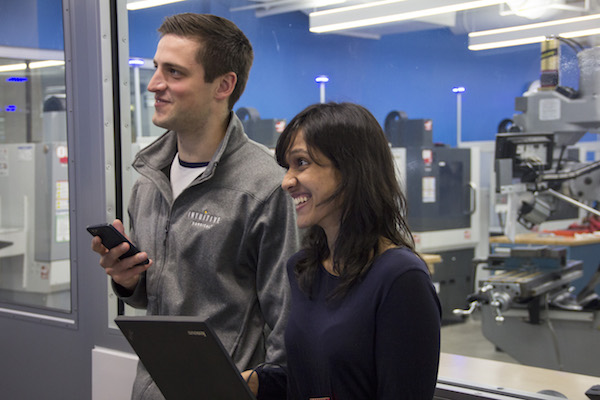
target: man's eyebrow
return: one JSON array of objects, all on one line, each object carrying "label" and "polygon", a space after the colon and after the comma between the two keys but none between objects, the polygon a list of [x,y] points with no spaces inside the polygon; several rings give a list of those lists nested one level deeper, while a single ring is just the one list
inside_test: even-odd
[{"label": "man's eyebrow", "polygon": [[[166,68],[173,68],[179,70],[183,72],[187,72],[188,70],[189,69],[179,64],[176,64],[168,62],[164,62],[163,64],[162,62],[162,66]],[[155,60],[153,60],[154,65],[157,66],[158,66],[159,63]]]}]

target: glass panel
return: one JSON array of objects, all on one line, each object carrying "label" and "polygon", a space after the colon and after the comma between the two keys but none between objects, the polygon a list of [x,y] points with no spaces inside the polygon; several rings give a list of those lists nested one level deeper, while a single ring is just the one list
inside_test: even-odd
[{"label": "glass panel", "polygon": [[[441,334],[457,329],[482,331],[482,322],[453,315],[453,309],[467,307],[466,296],[477,289],[476,281],[488,276],[481,266],[473,273],[473,260],[488,257],[490,236],[502,233],[506,217],[505,199],[500,198],[496,208],[494,161],[495,139],[500,125],[510,128],[505,121],[520,113],[515,108],[515,99],[539,91],[541,72],[540,43],[482,51],[469,51],[469,32],[540,21],[516,15],[504,6],[449,13],[422,19],[331,34],[314,34],[309,31],[309,13],[315,9],[302,9],[302,1],[291,2],[240,0],[220,1],[188,0],[176,4],[128,12],[130,56],[144,61],[143,65],[131,65],[131,100],[134,153],[164,131],[152,125],[153,95],[145,90],[152,73],[152,60],[159,38],[157,29],[165,16],[183,12],[195,12],[216,14],[232,20],[245,32],[254,47],[255,59],[245,91],[234,108],[240,117],[246,116],[245,127],[249,136],[270,146],[283,124],[310,104],[327,101],[360,103],[371,111],[388,133],[405,190],[410,193],[409,212],[418,249],[436,261],[440,255],[443,262],[435,266],[434,281],[441,293],[446,324]],[[578,88],[577,44],[561,44],[560,86]],[[600,152],[598,137],[588,135],[577,144],[588,161],[598,160]],[[485,342],[487,353],[493,359],[515,361],[511,354],[499,352],[493,342]],[[459,345],[441,349],[470,356],[470,339],[464,339]],[[573,10],[553,9],[540,20],[570,17]],[[567,226],[579,217],[575,214],[539,228]],[[514,336],[514,343],[538,341],[533,333],[526,341]],[[587,117],[573,109],[574,118],[585,122]],[[585,363],[576,361],[570,367],[585,370]],[[547,346],[539,354],[555,352],[553,346]],[[597,43],[590,39],[576,39],[585,45]],[[588,94],[585,101],[599,103]],[[315,79],[327,74],[328,82]],[[574,97],[560,104],[576,103]],[[598,112],[593,116],[597,130]],[[357,0],[346,4],[369,3]],[[451,342],[443,340],[443,346],[451,346]],[[520,225],[518,233],[526,233]]]},{"label": "glass panel", "polygon": [[[130,96],[132,104],[131,109],[132,131],[132,139],[134,143],[149,143],[162,133],[164,133],[164,129],[155,126],[152,122],[152,116],[154,112],[154,95],[146,90],[147,86],[154,72],[153,62],[152,59],[133,58],[129,60],[130,68],[130,73],[131,91]],[[139,150],[139,146],[134,149],[134,154]]]},{"label": "glass panel", "polygon": [[[0,302],[63,311],[71,311],[71,280],[69,252],[69,204],[65,74],[62,29],[62,6],[59,0],[43,2],[22,2],[19,7],[6,6],[0,17],[0,110]],[[21,23],[18,27],[11,23],[17,13]]]}]

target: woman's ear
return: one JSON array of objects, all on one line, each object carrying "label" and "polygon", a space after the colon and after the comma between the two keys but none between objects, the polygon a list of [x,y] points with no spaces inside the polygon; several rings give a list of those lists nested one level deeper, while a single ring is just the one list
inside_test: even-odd
[{"label": "woman's ear", "polygon": [[218,100],[223,100],[229,98],[233,92],[235,88],[237,81],[237,75],[233,72],[229,72],[217,78],[219,82],[219,84],[216,89],[216,93],[215,94]]}]

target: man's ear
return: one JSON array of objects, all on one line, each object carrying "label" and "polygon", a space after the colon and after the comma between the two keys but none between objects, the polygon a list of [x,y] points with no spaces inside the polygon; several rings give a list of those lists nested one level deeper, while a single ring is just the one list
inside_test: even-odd
[{"label": "man's ear", "polygon": [[233,72],[229,72],[215,79],[219,81],[215,94],[218,100],[222,100],[226,99],[231,96],[235,88],[237,81],[237,75]]}]

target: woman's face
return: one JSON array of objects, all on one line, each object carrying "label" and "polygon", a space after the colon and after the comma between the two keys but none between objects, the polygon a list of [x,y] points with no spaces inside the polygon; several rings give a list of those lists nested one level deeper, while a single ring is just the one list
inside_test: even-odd
[{"label": "woman's face", "polygon": [[315,149],[311,150],[316,160],[309,154],[302,130],[300,130],[285,155],[285,161],[289,167],[282,182],[282,188],[288,192],[294,200],[297,214],[297,224],[299,228],[306,228],[317,225],[324,229],[329,238],[331,234],[336,235],[339,227],[341,214],[340,198],[327,201],[340,185],[341,179],[339,170],[334,167],[332,161]]}]

